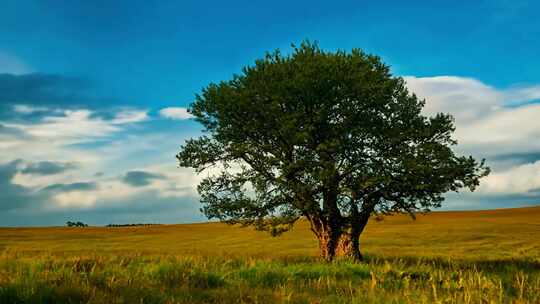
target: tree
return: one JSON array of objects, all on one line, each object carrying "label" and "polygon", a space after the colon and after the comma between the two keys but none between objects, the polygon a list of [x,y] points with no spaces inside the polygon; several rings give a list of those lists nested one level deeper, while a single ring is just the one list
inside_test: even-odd
[{"label": "tree", "polygon": [[77,222],[67,221],[66,224],[69,227],[88,227],[88,225],[84,223],[79,221]]},{"label": "tree", "polygon": [[287,56],[275,51],[245,68],[230,80],[208,85],[189,107],[189,111],[204,128],[204,136],[187,140],[176,157],[181,166],[195,168],[198,173],[212,169],[198,186],[203,212],[208,218],[215,218],[231,224],[253,225],[256,229],[270,231],[274,236],[286,231],[300,218],[307,218],[318,241],[322,258],[330,261],[338,254],[360,259],[359,238],[371,215],[406,212],[412,215],[441,206],[445,192],[469,188],[472,192],[479,184],[479,179],[489,173],[489,168],[471,157],[456,156],[451,148],[457,142],[451,137],[454,130],[453,118],[448,113],[427,117],[421,113],[425,101],[408,91],[402,78],[392,76],[388,67],[376,56],[367,54],[360,50],[328,52],[309,42],[304,42]]}]

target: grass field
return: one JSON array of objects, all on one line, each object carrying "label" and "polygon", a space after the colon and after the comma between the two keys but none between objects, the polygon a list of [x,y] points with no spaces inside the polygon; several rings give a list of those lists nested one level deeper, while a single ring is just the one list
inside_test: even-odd
[{"label": "grass field", "polygon": [[317,243],[305,223],[301,223],[292,231],[275,239],[262,232],[215,223],[115,228],[0,228],[0,303],[192,303],[201,302],[224,303],[366,303],[540,303],[540,207],[466,212],[435,212],[413,220],[403,215],[387,217],[382,221],[371,221],[361,239],[361,249],[367,256],[367,263],[357,264],[344,260],[327,264],[317,261]]}]

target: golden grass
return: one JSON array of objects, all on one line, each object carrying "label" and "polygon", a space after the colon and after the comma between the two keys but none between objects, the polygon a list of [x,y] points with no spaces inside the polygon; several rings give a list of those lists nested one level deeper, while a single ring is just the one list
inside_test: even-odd
[{"label": "golden grass", "polygon": [[318,262],[316,242],[305,222],[300,222],[294,230],[278,238],[272,238],[266,233],[214,223],[115,228],[94,227],[80,228],[51,227],[47,228],[0,228],[0,303],[277,303],[540,303],[540,207],[514,209],[462,212],[435,212],[412,220],[405,215],[391,216],[380,222],[371,221],[362,237],[362,249],[367,255],[367,262],[360,264],[345,260],[330,263]]},{"label": "golden grass", "polygon": [[[267,233],[255,231],[251,228],[242,228],[219,223],[164,225],[144,227],[107,228],[103,227],[74,228],[58,227],[36,228],[0,228],[0,249],[22,253],[42,252],[68,254],[93,253],[114,253],[123,252],[147,254],[251,256],[264,257],[305,256],[317,256],[317,244],[306,222],[299,222],[293,230],[279,237],[271,237]],[[419,215],[415,221],[406,215],[389,216],[382,221],[371,220],[361,238],[361,250],[369,255],[432,257],[442,257],[466,259],[540,258],[540,207],[523,208],[476,211],[434,212],[424,215]]]}]

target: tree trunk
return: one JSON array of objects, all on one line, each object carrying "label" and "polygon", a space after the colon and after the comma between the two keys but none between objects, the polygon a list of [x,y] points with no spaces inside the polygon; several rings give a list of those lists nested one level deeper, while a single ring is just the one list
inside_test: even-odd
[{"label": "tree trunk", "polygon": [[351,205],[351,212],[352,220],[350,231],[343,233],[338,243],[337,251],[337,255],[351,258],[356,261],[362,261],[362,256],[360,252],[359,243],[360,242],[359,238],[367,223],[369,216],[365,214],[359,213],[356,205]]},{"label": "tree trunk", "polygon": [[359,238],[368,220],[361,220],[348,231],[344,231],[341,229],[336,229],[332,230],[328,226],[318,222],[314,225],[312,221],[312,230],[318,238],[321,258],[326,261],[331,261],[336,257],[349,257],[356,261],[362,261],[362,256],[359,247]]},{"label": "tree trunk", "polygon": [[325,232],[319,234],[318,238],[321,258],[326,261],[332,261],[336,257],[346,257],[351,258],[356,261],[362,261],[362,256],[359,249],[359,234],[355,237],[352,236],[352,232],[347,232],[341,233],[338,235]]},{"label": "tree trunk", "polygon": [[339,239],[336,249],[336,256],[341,257],[347,257],[352,259],[356,261],[362,261],[362,256],[360,252],[359,245],[359,235],[353,236],[352,230],[351,232],[343,233]]},{"label": "tree trunk", "polygon": [[319,243],[320,255],[322,259],[328,262],[332,261],[336,255],[336,250],[340,237],[340,233],[332,232],[326,229],[322,229],[317,235]]},{"label": "tree trunk", "polygon": [[326,261],[332,261],[336,256],[341,257],[349,257],[356,261],[361,261],[362,257],[359,246],[359,238],[367,223],[374,206],[373,203],[367,204],[360,213],[356,204],[351,205],[351,217],[350,228],[346,230],[343,228],[346,228],[336,203],[336,197],[328,195],[325,198],[325,205],[329,213],[329,217],[314,217],[308,216],[311,225],[311,229],[318,238],[321,258]]},{"label": "tree trunk", "polygon": [[351,258],[356,261],[362,261],[363,257],[360,251],[360,236],[367,224],[371,213],[374,207],[374,202],[369,202],[371,203],[366,203],[362,211],[360,213],[356,204],[351,205],[351,226],[349,231],[343,233],[340,237],[337,244],[336,253],[337,256],[341,256]]}]

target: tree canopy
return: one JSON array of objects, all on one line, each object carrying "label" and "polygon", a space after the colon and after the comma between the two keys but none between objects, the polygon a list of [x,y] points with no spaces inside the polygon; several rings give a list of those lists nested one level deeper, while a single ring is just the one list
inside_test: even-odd
[{"label": "tree canopy", "polygon": [[376,56],[367,54],[360,50],[328,52],[309,42],[304,42],[287,55],[275,50],[245,69],[230,80],[209,84],[189,107],[189,111],[204,128],[203,136],[186,141],[177,156],[181,166],[195,168],[197,172],[210,171],[198,187],[204,215],[234,224],[251,225],[276,235],[288,230],[300,218],[306,218],[319,241],[322,258],[331,260],[337,255],[346,255],[360,259],[359,236],[373,213],[406,212],[412,214],[441,206],[446,192],[467,188],[473,191],[479,184],[479,179],[489,173],[489,167],[469,156],[456,156],[452,149],[456,142],[451,136],[455,129],[452,115],[441,113],[429,118],[421,113],[425,102],[408,90],[403,79],[392,75],[389,68]]}]

